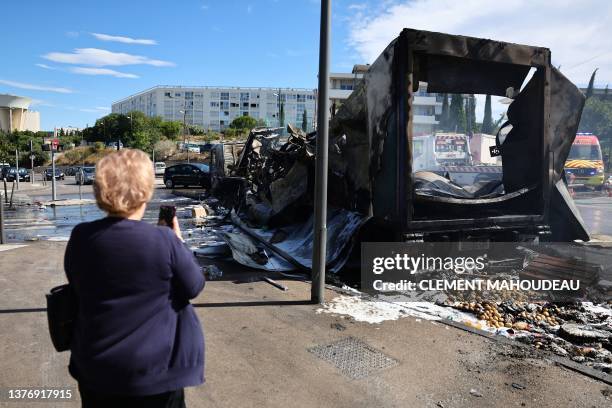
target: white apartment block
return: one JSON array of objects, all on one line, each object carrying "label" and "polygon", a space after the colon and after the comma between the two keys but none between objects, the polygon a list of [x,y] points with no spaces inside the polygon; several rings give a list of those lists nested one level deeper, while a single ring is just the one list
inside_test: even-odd
[{"label": "white apartment block", "polygon": [[126,114],[132,111],[140,111],[150,117],[159,116],[166,120],[170,120],[184,122],[189,125],[195,125],[207,130],[220,131],[226,128],[236,117],[248,115],[257,119],[263,119],[268,126],[278,126],[280,119],[279,114],[280,104],[284,105],[284,124],[291,123],[298,127],[302,127],[303,115],[305,110],[307,115],[308,131],[312,130],[315,119],[316,102],[315,89],[275,88],[212,87],[211,87],[157,86],[123,99],[112,104],[112,112]]},{"label": "white apartment block", "polygon": [[[414,93],[413,112],[413,131],[415,135],[425,135],[433,133],[437,124],[436,116],[441,114],[442,106],[442,96],[440,95],[427,93],[427,83],[421,83],[418,92]],[[351,73],[330,73],[330,87],[329,94],[331,107],[335,103],[337,108],[341,105],[342,101],[348,98],[357,85],[362,79],[364,74],[370,65],[355,65]]]}]

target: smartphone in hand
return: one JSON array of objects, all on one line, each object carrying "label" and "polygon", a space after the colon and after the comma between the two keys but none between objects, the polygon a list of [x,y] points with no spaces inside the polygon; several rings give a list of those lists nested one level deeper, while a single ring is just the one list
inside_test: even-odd
[{"label": "smartphone in hand", "polygon": [[159,218],[159,225],[165,225],[171,228],[173,228],[173,220],[176,215],[176,206],[171,206],[165,205],[160,207]]}]

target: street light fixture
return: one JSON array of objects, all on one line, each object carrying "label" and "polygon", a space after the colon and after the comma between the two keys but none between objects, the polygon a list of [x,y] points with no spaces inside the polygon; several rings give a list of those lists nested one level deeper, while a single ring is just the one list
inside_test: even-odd
[{"label": "street light fixture", "polygon": [[[133,126],[133,119],[132,115],[127,115],[130,121],[130,136],[132,139],[132,140],[134,139]],[[119,147],[119,142],[118,145]]]},{"label": "street light fixture", "polygon": [[187,162],[190,163],[189,150],[188,139],[189,141],[189,130],[187,126],[186,125],[186,115],[187,111],[186,108],[183,110],[178,110],[180,111],[178,112],[183,114],[184,135],[184,146],[186,146],[187,150]]}]

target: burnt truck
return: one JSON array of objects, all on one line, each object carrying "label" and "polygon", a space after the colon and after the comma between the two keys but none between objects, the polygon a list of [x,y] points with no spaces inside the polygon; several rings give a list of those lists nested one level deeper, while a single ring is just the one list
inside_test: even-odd
[{"label": "burnt truck", "polygon": [[[405,29],[387,47],[370,67],[362,82],[340,108],[330,124],[330,140],[343,139],[340,150],[330,149],[330,205],[342,206],[368,215],[371,222],[392,235],[394,239],[441,240],[487,239],[513,241],[534,238],[555,241],[588,240],[589,236],[564,182],[564,165],[576,133],[585,99],[581,91],[551,64],[551,51],[546,48],[514,44],[492,40],[409,29]],[[498,179],[485,178],[471,186],[459,186],[445,176],[415,169],[414,97],[421,83],[426,83],[428,92],[440,94],[485,94],[509,98],[506,119],[490,148],[492,155],[501,157],[501,171]]]},{"label": "burnt truck", "polygon": [[[370,241],[488,241],[515,242],[588,240],[589,236],[564,182],[564,165],[576,133],[585,99],[584,95],[551,64],[549,49],[469,37],[406,29],[381,54],[330,122],[327,237],[327,267],[331,272],[339,270],[354,253],[355,243]],[[227,238],[235,258],[249,266],[273,270],[310,269],[312,256],[316,132],[308,133],[289,125],[287,138],[270,144],[274,129],[260,129],[251,133],[227,179],[225,197],[231,197],[232,222],[250,237],[248,245],[235,235]],[[452,165],[443,170],[418,167],[418,134],[423,134],[422,128],[415,132],[415,95],[421,85],[438,94],[482,94],[503,96],[507,106],[506,119],[495,136],[487,140],[490,157],[500,158],[501,166],[473,166],[476,172],[490,172],[476,175],[469,183],[459,183]],[[255,254],[256,262],[241,252],[260,245],[271,255],[263,262],[260,251]]]}]

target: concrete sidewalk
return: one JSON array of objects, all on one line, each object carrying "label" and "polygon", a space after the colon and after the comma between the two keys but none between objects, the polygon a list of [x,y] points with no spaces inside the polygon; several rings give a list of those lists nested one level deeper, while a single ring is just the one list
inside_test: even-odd
[{"label": "concrete sidewalk", "polygon": [[[301,282],[283,281],[290,291],[284,292],[265,282],[235,283],[228,281],[212,281],[194,302],[206,334],[206,385],[186,390],[188,407],[522,407],[603,407],[612,404],[606,397],[612,390],[604,384],[525,353],[522,349],[500,344],[461,330],[408,317],[379,324],[360,323],[347,318],[317,312],[320,306],[308,304],[310,285]],[[77,387],[66,368],[69,354],[54,352],[47,333],[44,293],[51,287],[65,282],[62,266],[65,243],[37,242],[28,246],[0,252],[0,360],[2,367],[0,388],[17,387]],[[344,371],[308,350],[348,338],[357,339],[369,346],[361,351],[362,358],[380,352],[378,363],[388,363],[389,367],[373,371],[361,378],[351,378],[351,369],[359,363],[354,359],[343,359]],[[31,402],[8,402],[0,399],[0,407],[33,407]],[[68,403],[47,405],[56,407],[79,407],[78,396]],[[341,358],[342,353],[328,353],[330,358]],[[329,290],[326,296],[330,299],[339,295]]]}]

